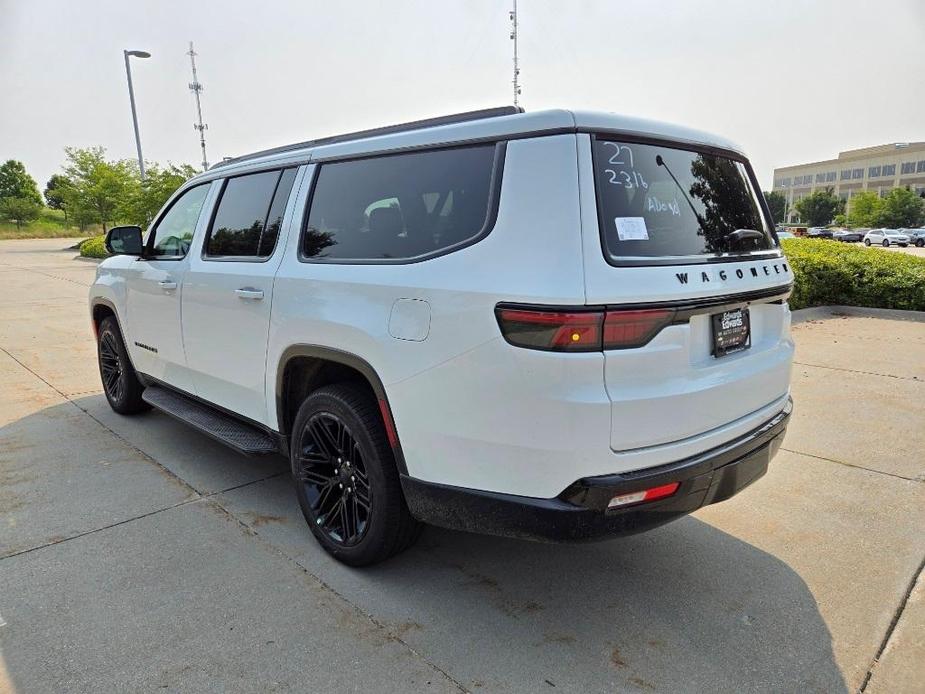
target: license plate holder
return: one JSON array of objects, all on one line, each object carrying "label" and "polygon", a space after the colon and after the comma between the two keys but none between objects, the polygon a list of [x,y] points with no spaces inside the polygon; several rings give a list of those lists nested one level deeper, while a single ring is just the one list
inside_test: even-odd
[{"label": "license plate holder", "polygon": [[750,316],[748,307],[741,307],[711,315],[713,345],[712,353],[714,357],[720,357],[750,348]]}]

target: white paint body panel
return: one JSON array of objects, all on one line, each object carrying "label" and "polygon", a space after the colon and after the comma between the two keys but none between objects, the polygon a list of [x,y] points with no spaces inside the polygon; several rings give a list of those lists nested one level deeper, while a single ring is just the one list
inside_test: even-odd
[{"label": "white paint body panel", "polygon": [[[268,263],[211,263],[199,259],[204,231],[197,229],[182,286],[182,328],[176,299],[152,294],[145,309],[158,314],[156,326],[129,324],[126,342],[152,334],[171,335],[174,360],[159,364],[135,348],[131,353],[137,367],[274,429],[279,427],[276,386],[282,355],[293,345],[313,345],[347,352],[368,362],[383,382],[410,475],[425,481],[533,497],[553,497],[578,478],[634,470],[678,460],[714,448],[759,425],[785,407],[793,346],[786,303],[752,306],[752,348],[717,360],[710,355],[708,316],[664,329],[648,346],[632,350],[568,354],[519,349],[503,340],[494,313],[499,302],[576,306],[687,300],[779,287],[793,280],[788,266],[780,257],[709,266],[613,267],[604,259],[598,230],[589,138],[581,129],[603,129],[736,149],[725,140],[682,128],[612,115],[551,111],[438,127],[250,159],[206,172],[196,180],[210,180],[272,164],[305,166],[292,192],[277,249]],[[315,163],[329,159],[475,140],[508,140],[497,219],[491,232],[479,242],[442,256],[406,265],[300,262],[297,251]],[[114,258],[104,262],[90,297],[107,297],[121,315],[142,299],[124,299],[132,259]],[[233,290],[246,285],[265,291],[259,306],[237,298]],[[678,272],[696,273],[697,281],[679,282]]]}]

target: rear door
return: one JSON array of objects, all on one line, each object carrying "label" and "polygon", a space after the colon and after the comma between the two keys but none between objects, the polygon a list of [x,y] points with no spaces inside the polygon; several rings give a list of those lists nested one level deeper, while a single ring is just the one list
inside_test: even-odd
[{"label": "rear door", "polygon": [[281,260],[292,212],[289,201],[299,169],[289,168],[239,175],[225,180],[201,247],[191,260],[183,291],[183,334],[188,364],[200,397],[244,417],[266,424],[265,368],[267,340],[275,274]]},{"label": "rear door", "polygon": [[582,220],[587,304],[607,306],[624,336],[643,335],[642,340],[628,338],[626,347],[605,350],[605,383],[612,402],[611,448],[619,452],[676,442],[709,433],[784,401],[788,394],[792,345],[789,335],[789,311],[784,301],[793,278],[789,266],[780,253],[747,161],[736,153],[624,139],[618,136],[579,135]]}]

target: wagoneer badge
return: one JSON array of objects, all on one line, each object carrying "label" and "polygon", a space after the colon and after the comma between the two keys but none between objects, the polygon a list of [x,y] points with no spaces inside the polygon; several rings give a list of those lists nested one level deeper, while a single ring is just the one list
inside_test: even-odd
[{"label": "wagoneer badge", "polygon": [[789,269],[786,262],[782,261],[748,268],[738,268],[733,271],[722,269],[716,272],[710,271],[704,271],[692,273],[684,272],[675,273],[676,277],[681,284],[688,284],[691,277],[703,283],[707,283],[716,280],[725,281],[733,277],[740,280],[751,278],[758,278],[775,274],[788,273]]}]

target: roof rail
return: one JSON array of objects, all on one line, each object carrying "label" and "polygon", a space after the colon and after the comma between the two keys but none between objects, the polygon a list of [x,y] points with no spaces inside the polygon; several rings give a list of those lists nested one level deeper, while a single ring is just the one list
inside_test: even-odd
[{"label": "roof rail", "polygon": [[225,159],[212,165],[210,170],[257,158],[301,149],[357,140],[366,138],[453,124],[523,113],[524,109],[518,106],[502,106],[419,120],[404,123],[331,136],[316,139],[268,149],[241,156]]}]

